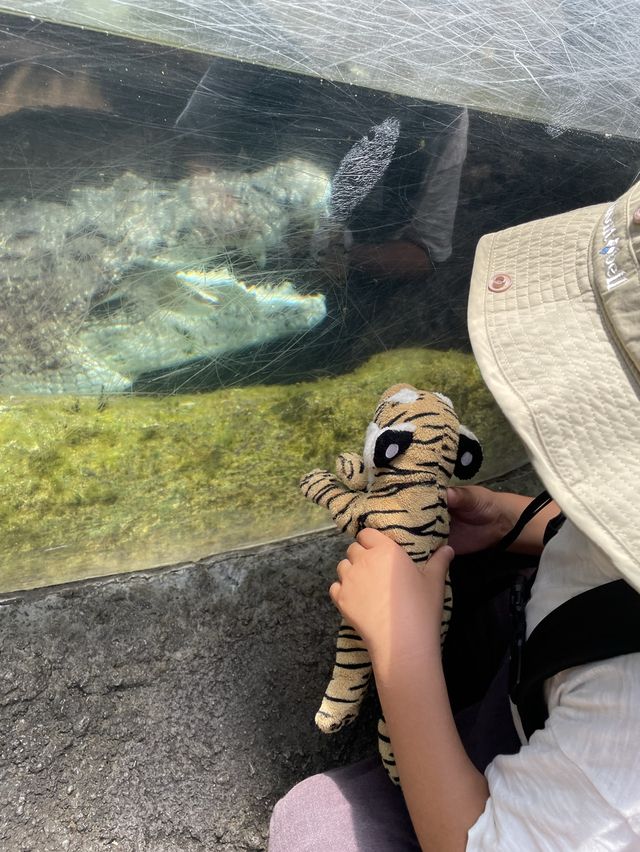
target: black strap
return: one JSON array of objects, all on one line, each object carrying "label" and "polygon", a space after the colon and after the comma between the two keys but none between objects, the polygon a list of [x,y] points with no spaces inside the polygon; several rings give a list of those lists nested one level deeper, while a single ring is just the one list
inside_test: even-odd
[{"label": "black strap", "polygon": [[525,734],[528,738],[535,730],[544,726],[548,713],[544,696],[544,681],[561,671],[574,666],[640,651],[640,595],[622,579],[586,591],[570,599],[547,615],[535,628],[521,650],[521,660],[512,660],[511,698],[517,706]]},{"label": "black strap", "polygon": [[499,541],[495,547],[498,550],[506,550],[510,545],[514,543],[526,525],[532,520],[534,516],[551,502],[552,498],[547,491],[543,491],[532,500],[524,509],[513,528]]},{"label": "black strap", "polygon": [[[532,571],[517,574],[512,584],[510,594],[510,616],[512,625],[510,647],[509,689],[510,693],[521,678],[522,655],[526,636],[526,628],[525,609],[537,571],[537,565]],[[526,525],[553,500],[545,489],[524,508],[513,528],[497,543],[495,550],[504,551],[515,542]],[[544,535],[544,545],[556,533],[564,520],[564,515],[560,513],[547,524]]]},{"label": "black strap", "polygon": [[[523,651],[526,639],[526,606],[530,597],[533,584],[537,575],[538,565],[534,569],[525,574],[518,574],[512,583],[510,593],[510,608],[511,630],[509,679],[510,694],[521,679],[523,656]],[[559,530],[565,520],[565,515],[561,512],[547,523],[543,536],[544,547]]]}]

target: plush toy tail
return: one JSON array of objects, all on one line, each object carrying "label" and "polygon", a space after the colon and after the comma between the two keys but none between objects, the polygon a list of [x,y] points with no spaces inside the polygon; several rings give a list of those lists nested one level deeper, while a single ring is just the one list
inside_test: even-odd
[{"label": "plush toy tail", "polygon": [[371,663],[369,654],[361,638],[351,626],[342,620],[339,630],[337,642],[336,659],[331,679],[315,718],[316,725],[326,734],[338,731],[357,717],[371,676]]}]

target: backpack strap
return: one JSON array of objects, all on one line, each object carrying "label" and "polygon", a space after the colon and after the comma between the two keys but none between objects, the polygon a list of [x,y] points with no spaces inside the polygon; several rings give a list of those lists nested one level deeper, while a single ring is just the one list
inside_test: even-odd
[{"label": "backpack strap", "polygon": [[517,707],[525,735],[529,738],[536,729],[543,727],[548,715],[544,694],[544,681],[561,671],[574,666],[640,651],[640,595],[623,580],[617,580],[586,591],[570,599],[554,610],[539,623],[511,661],[511,699]]}]

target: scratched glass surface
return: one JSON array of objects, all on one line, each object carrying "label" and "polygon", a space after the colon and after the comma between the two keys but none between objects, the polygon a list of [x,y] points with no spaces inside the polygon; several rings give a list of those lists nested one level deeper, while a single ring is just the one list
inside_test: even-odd
[{"label": "scratched glass surface", "polygon": [[[313,9],[264,0],[236,6],[159,2],[151,9],[119,3],[45,2],[8,5],[0,21],[0,533],[0,590],[24,588],[187,560],[328,526],[328,518],[299,495],[296,482],[310,467],[331,465],[337,451],[359,449],[377,398],[387,385],[403,380],[446,392],[484,443],[487,459],[481,479],[506,473],[524,463],[524,451],[494,408],[477,372],[466,332],[466,300],[475,244],[483,233],[617,196],[638,175],[637,70],[606,61],[618,17],[605,3],[509,4],[510,28],[496,5],[482,22],[472,6],[382,3],[349,19],[332,2]],[[629,21],[615,43],[619,64],[637,41]]]},{"label": "scratched glass surface", "polygon": [[0,9],[159,43],[233,58],[329,80],[356,84],[428,100],[451,102],[564,127],[631,136],[637,136],[640,83],[637,49],[640,32],[636,4],[630,0],[496,0],[485,4],[467,0],[383,0],[372,5],[368,0],[352,0],[347,7],[339,0],[237,0],[212,3],[207,0],[156,0],[152,3],[105,0],[21,0],[0,3]]}]

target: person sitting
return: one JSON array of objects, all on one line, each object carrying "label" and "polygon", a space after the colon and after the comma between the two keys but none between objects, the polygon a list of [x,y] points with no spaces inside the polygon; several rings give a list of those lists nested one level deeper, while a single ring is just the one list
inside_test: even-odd
[{"label": "person sitting", "polygon": [[[403,550],[380,532],[364,528],[341,561],[329,593],[343,616],[363,636],[372,660],[377,689],[392,740],[403,792],[391,786],[379,764],[370,762],[323,773],[301,782],[274,807],[269,852],[438,850],[640,850],[640,645],[634,631],[616,653],[606,649],[621,617],[617,604],[592,609],[587,624],[576,622],[582,634],[596,636],[595,657],[579,664],[550,666],[544,686],[540,724],[526,730],[527,702],[509,711],[507,665],[499,671],[471,725],[456,724],[449,701],[440,652],[439,630],[445,576],[455,553],[483,552],[486,561],[530,500],[471,486],[450,489],[451,542],[438,549],[420,572]],[[640,186],[639,182],[613,203],[596,205],[484,236],[478,246],[471,282],[468,321],[474,353],[487,384],[527,448],[535,469],[553,499],[523,530],[510,547],[542,554],[526,610],[524,661],[540,630],[586,598],[607,601],[606,593],[615,585],[634,612],[640,599],[640,487]],[[560,506],[566,519],[545,546],[545,531]],[[521,673],[513,671],[520,654],[511,654],[511,696],[518,700]],[[483,762],[474,757],[472,745],[480,741],[493,743],[493,752]],[[572,632],[570,621],[554,635],[561,645]]]}]

